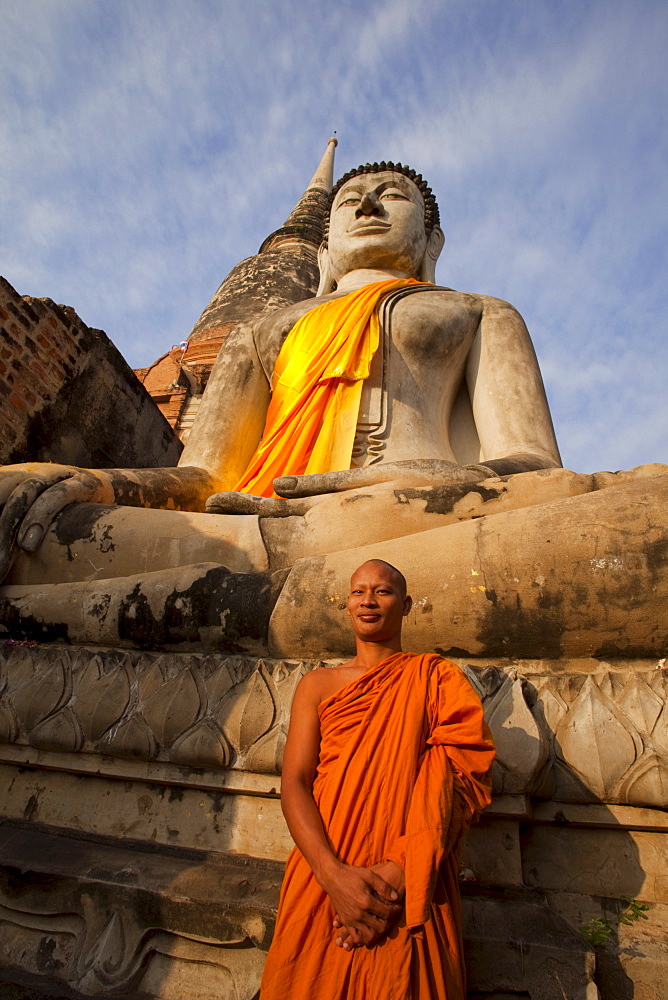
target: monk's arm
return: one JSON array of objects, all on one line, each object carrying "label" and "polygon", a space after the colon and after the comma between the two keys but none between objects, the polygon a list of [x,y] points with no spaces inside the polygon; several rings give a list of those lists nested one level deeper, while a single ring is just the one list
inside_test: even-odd
[{"label": "monk's arm", "polygon": [[329,897],[340,925],[347,927],[354,943],[370,944],[387,929],[398,910],[397,893],[381,876],[369,869],[344,864],[336,855],[328,839],[312,793],[320,745],[320,731],[318,705],[321,699],[321,688],[317,670],[302,678],[294,697],[282,773],[282,808],[292,837],[313,872],[315,879]]},{"label": "monk's arm", "polygon": [[484,296],[480,324],[467,361],[466,379],[482,452],[481,465],[500,476],[544,468],[561,467],[561,462],[545,392],[533,345],[522,317],[508,302]]}]

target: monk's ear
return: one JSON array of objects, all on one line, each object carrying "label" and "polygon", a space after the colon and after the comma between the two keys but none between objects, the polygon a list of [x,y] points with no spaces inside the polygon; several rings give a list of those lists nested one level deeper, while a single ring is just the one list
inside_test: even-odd
[{"label": "monk's ear", "polygon": [[403,616],[407,616],[410,612],[413,604],[412,597],[408,594],[404,600],[403,611]]},{"label": "monk's ear", "polygon": [[428,233],[427,244],[422,262],[420,268],[419,280],[434,283],[436,262],[443,248],[445,241],[445,236],[443,232],[439,227],[436,227]]},{"label": "monk's ear", "polygon": [[336,284],[332,276],[327,243],[323,242],[318,251],[318,262],[320,274],[320,282],[317,292],[317,296],[325,295],[334,290],[336,286]]}]

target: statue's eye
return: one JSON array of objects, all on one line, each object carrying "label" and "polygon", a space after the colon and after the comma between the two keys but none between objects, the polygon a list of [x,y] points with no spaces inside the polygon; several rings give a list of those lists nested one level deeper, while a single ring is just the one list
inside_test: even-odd
[{"label": "statue's eye", "polygon": [[359,204],[360,200],[359,196],[349,196],[341,201],[338,207],[350,206]]},{"label": "statue's eye", "polygon": [[407,196],[401,192],[397,190],[385,190],[381,195],[381,200],[409,200]]}]

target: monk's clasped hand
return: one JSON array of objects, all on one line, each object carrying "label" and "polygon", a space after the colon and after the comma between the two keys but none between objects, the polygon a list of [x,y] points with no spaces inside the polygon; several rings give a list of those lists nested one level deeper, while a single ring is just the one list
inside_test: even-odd
[{"label": "monk's clasped hand", "polygon": [[346,865],[342,865],[338,872],[337,877],[327,891],[335,911],[334,927],[342,929],[336,940],[337,945],[347,950],[360,945],[370,946],[389,930],[399,917],[402,910],[401,893],[373,869]]}]

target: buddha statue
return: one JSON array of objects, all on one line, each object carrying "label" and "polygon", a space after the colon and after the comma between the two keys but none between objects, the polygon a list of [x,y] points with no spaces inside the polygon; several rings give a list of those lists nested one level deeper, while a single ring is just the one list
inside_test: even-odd
[{"label": "buddha statue", "polygon": [[[32,463],[0,470],[0,569],[6,580],[0,591],[1,618],[13,635],[124,645],[232,650],[287,656],[347,655],[347,640],[339,607],[351,569],[372,554],[407,568],[418,594],[409,638],[424,647],[478,653],[511,651],[521,639],[532,656],[635,648],[665,641],[665,628],[648,636],[646,625],[667,585],[664,568],[650,588],[647,558],[627,561],[637,594],[635,611],[611,613],[607,601],[620,604],[628,577],[610,568],[633,532],[627,512],[643,502],[653,512],[634,538],[635,554],[666,539],[666,517],[656,509],[657,490],[667,488],[664,466],[616,477],[577,476],[562,467],[537,360],[523,319],[508,302],[435,285],[435,265],[444,243],[436,201],[425,181],[411,169],[388,161],[348,172],[332,189],[328,231],[318,253],[319,293],[236,325],[223,344],[178,468],[92,471]],[[604,552],[596,573],[590,562]]]}]

